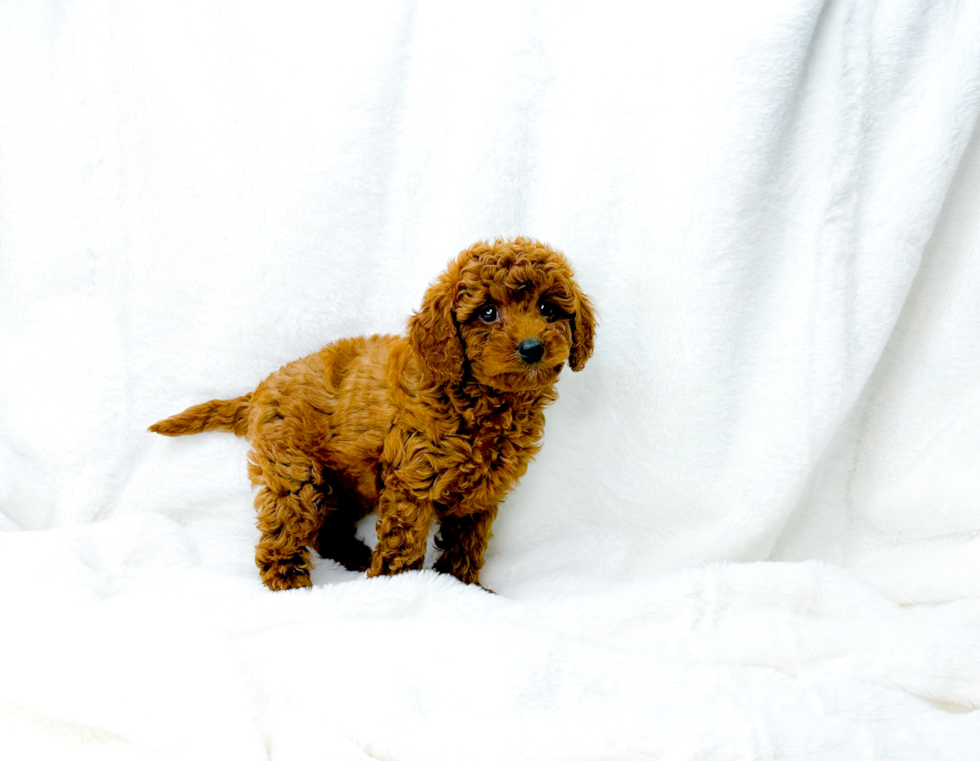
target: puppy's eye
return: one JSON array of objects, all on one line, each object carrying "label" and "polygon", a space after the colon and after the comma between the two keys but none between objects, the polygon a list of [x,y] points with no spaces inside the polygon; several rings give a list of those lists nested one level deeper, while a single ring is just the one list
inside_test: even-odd
[{"label": "puppy's eye", "polygon": [[495,323],[498,319],[498,313],[496,307],[488,304],[480,308],[477,312],[478,317],[483,323],[488,324]]},{"label": "puppy's eye", "polygon": [[549,320],[557,319],[561,314],[561,313],[557,306],[553,303],[549,301],[542,301],[539,305],[539,311],[542,316]]}]

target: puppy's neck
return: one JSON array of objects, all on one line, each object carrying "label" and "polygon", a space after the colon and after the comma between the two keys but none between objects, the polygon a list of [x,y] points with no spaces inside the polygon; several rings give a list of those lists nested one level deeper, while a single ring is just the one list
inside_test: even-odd
[{"label": "puppy's neck", "polygon": [[462,382],[441,387],[441,395],[457,416],[471,424],[475,424],[513,412],[518,414],[539,411],[557,399],[557,393],[551,385],[532,390],[512,391],[499,391],[469,379]]}]

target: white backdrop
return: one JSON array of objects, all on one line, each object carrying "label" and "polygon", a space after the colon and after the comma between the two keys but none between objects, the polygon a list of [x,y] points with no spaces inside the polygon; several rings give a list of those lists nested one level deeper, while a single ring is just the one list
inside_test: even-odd
[{"label": "white backdrop", "polygon": [[[980,296],[980,4],[924,0],[654,4],[542,2],[233,3],[195,2],[0,3],[0,530],[0,756],[5,758],[474,759],[802,758],[975,759],[980,735]],[[563,373],[542,452],[500,512],[483,577],[496,598],[427,571],[371,581],[322,561],[311,589],[274,594],[261,587],[251,554],[256,535],[242,441],[221,433],[170,440],[144,432],[148,424],[202,400],[244,394],[275,368],[344,335],[399,331],[447,260],[477,239],[533,235],[566,252],[601,315],[595,356],[581,374]]]}]

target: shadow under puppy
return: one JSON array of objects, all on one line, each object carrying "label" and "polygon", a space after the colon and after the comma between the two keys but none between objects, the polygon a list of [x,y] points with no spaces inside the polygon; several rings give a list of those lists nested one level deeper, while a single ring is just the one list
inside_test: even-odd
[{"label": "shadow under puppy", "polygon": [[[255,555],[263,582],[272,590],[310,586],[310,547],[350,568],[375,576],[422,568],[431,521],[439,521],[437,570],[477,585],[498,504],[515,485],[540,447],[546,406],[558,398],[554,387],[564,363],[580,371],[592,353],[595,322],[591,304],[573,279],[573,271],[562,254],[535,240],[519,239],[476,244],[459,255],[425,294],[422,306],[408,321],[408,337],[379,335],[338,340],[310,356],[289,363],[263,381],[254,392],[232,400],[211,400],[155,424],[148,430],[171,436],[221,429],[249,439],[249,475],[258,490],[255,501],[261,535]],[[378,544],[373,553],[355,535],[357,521],[377,509]]]}]

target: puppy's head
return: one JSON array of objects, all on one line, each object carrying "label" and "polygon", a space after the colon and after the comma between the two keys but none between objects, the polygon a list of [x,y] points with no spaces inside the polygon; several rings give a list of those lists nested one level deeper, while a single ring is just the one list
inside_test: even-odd
[{"label": "puppy's head", "polygon": [[595,319],[590,302],[576,284],[571,267],[562,254],[535,240],[519,238],[512,241],[481,242],[462,252],[424,296],[422,307],[409,321],[409,338],[431,377],[440,384],[462,381],[467,372],[478,383],[500,391],[534,390],[554,383],[565,361],[576,371],[583,368],[593,350]]}]

